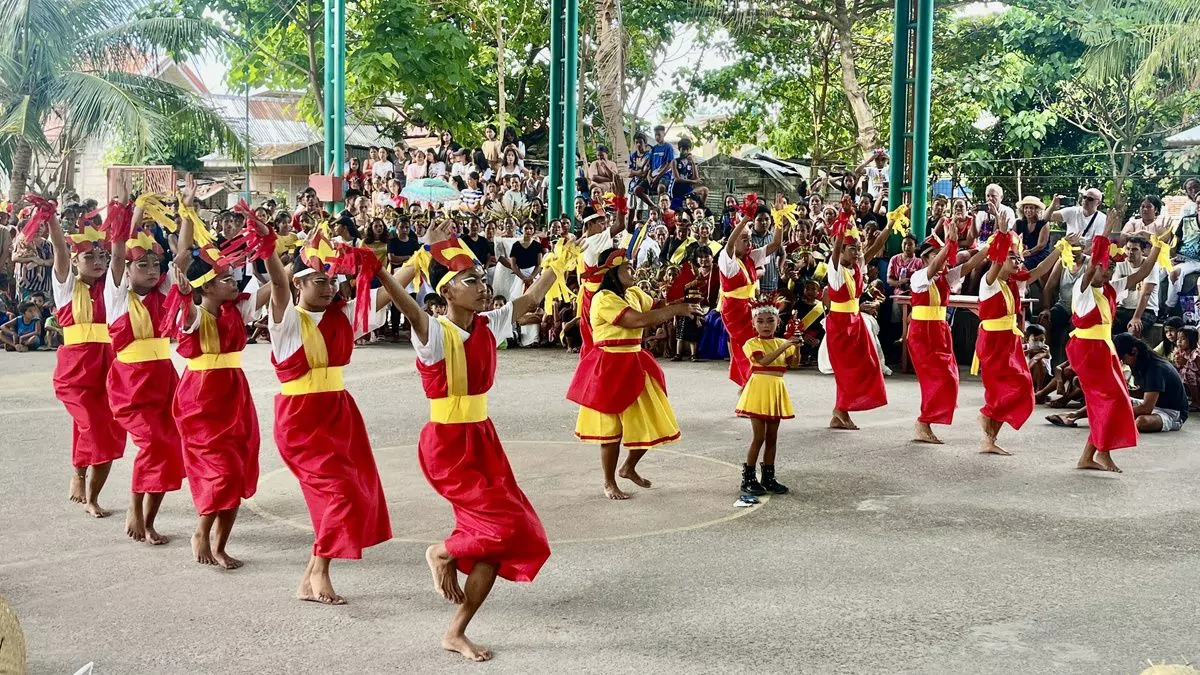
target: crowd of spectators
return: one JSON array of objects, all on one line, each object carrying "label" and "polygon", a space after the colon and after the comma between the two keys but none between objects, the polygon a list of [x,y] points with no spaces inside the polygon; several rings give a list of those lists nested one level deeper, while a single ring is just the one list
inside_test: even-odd
[{"label": "crowd of spectators", "polygon": [[[889,223],[888,156],[879,150],[858,166],[803,187],[786,223],[772,215],[788,202],[782,196],[747,215],[741,193],[713,198],[688,139],[669,144],[660,125],[650,136],[637,132],[627,165],[619,167],[603,144],[579,168],[571,217],[547,219],[547,180],[511,127],[500,134],[490,125],[479,148],[462,146],[446,131],[432,149],[371,147],[365,160],[351,159],[345,168],[345,208],[331,215],[311,188],[297,195],[294,206],[268,200],[257,206],[259,217],[274,225],[283,241],[298,242],[319,222],[329,222],[334,240],[370,248],[386,266],[402,266],[422,247],[429,224],[448,217],[456,221],[462,240],[485,266],[496,304],[520,296],[541,272],[548,256],[579,237],[583,223],[602,218],[609,227],[620,224],[608,198],[618,184],[625,185],[629,206],[626,229],[613,243],[625,246],[632,231],[645,229],[645,238],[634,252],[639,287],[662,301],[695,300],[708,310],[704,317],[674,321],[646,331],[646,346],[658,356],[671,359],[718,360],[729,356],[719,315],[719,257],[738,218],[752,218],[751,246],[766,247],[782,228],[782,246],[758,268],[758,290],[781,306],[781,330],[823,305],[830,226],[842,208],[853,210],[853,221],[867,244],[877,237],[890,238],[884,255],[866,262],[867,274],[860,305],[886,359],[895,365],[903,347],[902,301],[923,261],[915,254],[921,243]],[[1089,187],[1072,198],[1026,196],[1010,206],[1000,185],[988,185],[980,202],[938,196],[931,201],[925,230],[942,240],[957,240],[962,261],[991,236],[1001,215],[1014,225],[1030,268],[1046,257],[1056,237],[1078,234],[1085,245],[1071,268],[1059,266],[1046,282],[1030,289],[1026,321],[1042,328],[1031,332],[1030,358],[1045,392],[1067,393],[1059,377],[1070,327],[1070,289],[1088,252],[1086,242],[1108,228],[1101,190]],[[1200,271],[1200,182],[1193,178],[1181,186],[1189,201],[1179,218],[1167,218],[1158,195],[1143,195],[1118,236],[1128,255],[1117,274],[1124,277],[1145,263],[1156,267],[1147,280],[1121,297],[1113,330],[1151,341],[1179,370],[1195,396],[1197,371],[1195,272]],[[43,231],[26,241],[18,214],[0,211],[0,337],[7,350],[53,349],[60,341],[48,301],[52,255]],[[575,303],[562,298],[517,320],[520,329],[509,347],[560,347],[577,350],[580,338]],[[1169,273],[1147,257],[1151,236],[1174,237],[1174,269]],[[819,321],[805,329],[802,367],[821,365],[822,330]],[[436,200],[409,199],[404,190],[429,178],[445,181],[448,191]],[[210,214],[213,231],[230,238],[242,228],[241,216],[231,210]],[[404,329],[398,312],[388,324],[366,341],[401,340]],[[62,221],[71,228],[96,207],[94,202],[65,206]],[[428,287],[411,289],[433,314],[444,306]],[[982,267],[964,280],[959,294],[977,293]],[[237,273],[242,284],[266,273],[259,262]],[[174,248],[173,236],[156,233],[165,248]],[[570,273],[566,286],[577,290],[579,280]]]}]

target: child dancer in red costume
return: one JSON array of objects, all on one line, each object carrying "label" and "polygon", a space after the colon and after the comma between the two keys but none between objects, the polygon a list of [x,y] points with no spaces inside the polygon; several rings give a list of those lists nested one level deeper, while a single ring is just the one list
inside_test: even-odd
[{"label": "child dancer in red costume", "polygon": [[[1066,349],[1068,359],[1077,376],[1084,395],[1089,422],[1089,435],[1077,465],[1079,469],[1121,472],[1110,456],[1110,451],[1136,446],[1138,437],[1137,427],[1127,386],[1112,338],[1112,324],[1118,294],[1127,288],[1136,288],[1153,270],[1163,244],[1156,239],[1148,258],[1129,277],[1113,280],[1112,275],[1116,264],[1125,258],[1124,249],[1113,244],[1106,236],[1098,235],[1093,239],[1091,260],[1074,286],[1072,298],[1074,328]],[[1112,223],[1120,223],[1122,218],[1114,217]]]},{"label": "child dancer in red costume", "polygon": [[[680,432],[667,396],[663,371],[652,355],[642,349],[643,330],[682,316],[699,315],[700,305],[684,303],[655,308],[653,299],[635,285],[628,250],[636,250],[638,243],[635,238],[628,249],[610,249],[602,254],[600,268],[603,272],[600,289],[593,298],[590,320],[595,341],[594,349],[581,358],[567,394],[567,399],[580,405],[575,434],[584,442],[600,444],[606,496],[614,500],[625,500],[629,496],[618,488],[615,479],[618,474],[645,489],[652,484],[636,472],[636,465],[649,449],[678,440]],[[622,442],[630,449],[626,461],[617,474],[617,463]]]},{"label": "child dancer in red costume", "polygon": [[[105,313],[103,278],[107,270],[107,244],[103,234],[97,231],[84,218],[81,232],[71,234],[69,246],[57,219],[50,215],[48,231],[54,253],[53,288],[57,319],[63,327],[64,345],[58,349],[53,382],[56,395],[72,417],[72,463],[74,470],[70,486],[70,500],[84,504],[87,513],[100,519],[110,514],[98,504],[98,498],[110,472],[112,461],[123,456],[125,447],[125,432],[115,420],[109,406],[106,392],[108,375],[114,358]],[[111,227],[117,220],[129,218],[129,206],[114,201],[107,209]]]},{"label": "child dancer in red costume", "polygon": [[[333,605],[345,604],[345,600],[335,593],[329,573],[330,559],[361,559],[362,550],[392,538],[390,522],[379,476],[362,416],[343,384],[343,368],[349,363],[355,339],[383,325],[389,297],[406,296],[401,285],[381,268],[370,249],[331,245],[326,224],[315,226],[295,262],[295,272],[291,279],[276,254],[266,259],[272,289],[268,325],[272,346],[272,361],[282,386],[275,400],[275,442],[285,463],[299,481],[315,532],[312,553],[296,594],[299,599]],[[336,298],[338,274],[357,270],[357,300],[347,301]],[[371,276],[380,280],[382,288],[369,289]],[[293,305],[292,284],[298,289],[299,302]]]},{"label": "child dancer in red costume", "polygon": [[[436,591],[458,606],[441,641],[442,647],[477,662],[491,659],[491,651],[470,641],[465,634],[466,627],[487,597],[497,576],[516,582],[531,582],[551,553],[543,526],[516,481],[487,410],[487,395],[495,376],[497,343],[511,337],[514,318],[534,308],[554,282],[557,273],[548,268],[520,298],[488,312],[484,272],[472,253],[451,234],[451,221],[430,228],[428,235],[433,262],[429,275],[436,292],[447,300],[447,314],[433,319],[409,295],[398,296],[398,306],[410,322],[421,382],[430,401],[430,421],[421,431],[418,448],[421,469],[430,485],[453,506],[457,526],[444,542],[428,547],[426,554]],[[467,575],[465,589],[458,584],[457,572]]]},{"label": "child dancer in red costume", "polygon": [[931,428],[931,424],[952,425],[959,389],[959,369],[953,350],[952,338],[947,318],[947,309],[951,294],[986,257],[986,250],[980,250],[968,262],[946,269],[948,262],[957,260],[957,241],[953,239],[944,244],[935,235],[927,239],[920,253],[924,266],[910,277],[912,308],[906,343],[921,390],[921,405],[915,428],[914,441],[935,444],[942,444]]},{"label": "child dancer in red costume", "polygon": [[170,278],[159,274],[164,252],[147,227],[142,226],[143,203],[140,199],[132,214],[133,232],[128,240],[119,232],[114,232],[113,253],[105,294],[108,324],[116,357],[108,377],[109,404],[117,421],[130,435],[138,449],[133,468],[131,505],[126,524],[126,534],[133,539],[159,545],[169,541],[155,530],[154,522],[165,493],[181,489],[184,473],[181,442],[171,408],[179,378],[171,361],[169,339],[163,328]]},{"label": "child dancer in red costume", "polygon": [[1024,269],[1022,255],[1017,249],[1019,238],[1012,237],[1007,216],[1002,212],[997,215],[997,230],[987,244],[987,254],[991,264],[980,285],[978,313],[980,322],[972,374],[980,374],[984,389],[984,404],[980,411],[979,421],[983,434],[980,452],[985,454],[1012,455],[996,444],[996,437],[1005,422],[1018,431],[1033,411],[1035,393],[1024,350],[1018,316],[1023,320],[1022,295],[1027,284],[1047,275],[1059,261],[1064,247],[1069,248],[1071,241],[1063,239],[1040,265],[1032,271]]},{"label": "child dancer in red costume", "polygon": [[[166,316],[169,324],[178,323],[178,353],[188,360],[174,400],[173,411],[182,437],[184,466],[199,521],[191,542],[196,562],[235,570],[243,564],[225,551],[241,502],[255,494],[259,473],[260,436],[256,410],[240,361],[246,342],[246,326],[270,296],[270,286],[259,287],[253,279],[244,293],[239,293],[231,267],[246,262],[245,254],[223,261],[211,235],[191,207],[192,189],[189,175],[189,189],[180,208],[179,252],[175,259],[178,283],[171,298],[183,298],[182,307]],[[274,236],[260,238],[262,258],[274,254]],[[261,226],[250,211],[247,228]],[[210,537],[215,523],[215,541]],[[200,247],[193,252],[193,241]]]},{"label": "child dancer in red costume", "polygon": [[[772,241],[764,247],[751,250],[750,233],[746,230],[753,220],[745,213],[742,218],[734,228],[718,258],[718,266],[720,277],[720,296],[718,300],[718,310],[729,338],[730,369],[728,377],[740,387],[744,387],[751,376],[751,364],[743,349],[746,342],[756,336],[751,313],[751,304],[757,293],[757,268],[778,251],[782,241],[783,227],[774,228]],[[753,206],[754,217],[771,221],[771,213],[765,205]],[[748,203],[758,204],[754,199]]]},{"label": "child dancer in red costume", "polygon": [[873,260],[881,253],[888,237],[882,232],[860,253],[859,230],[848,225],[854,209],[847,197],[842,204],[842,210],[831,229],[833,245],[829,259],[830,268],[828,276],[830,308],[825,323],[828,352],[835,379],[836,397],[829,429],[858,430],[849,413],[853,411],[871,410],[886,405],[887,400],[882,371],[873,339],[859,312],[859,298],[862,292],[864,278],[862,260]]}]

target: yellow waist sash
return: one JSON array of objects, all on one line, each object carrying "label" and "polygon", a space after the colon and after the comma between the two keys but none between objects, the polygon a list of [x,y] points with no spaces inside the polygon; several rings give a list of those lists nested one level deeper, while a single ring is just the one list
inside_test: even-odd
[{"label": "yellow waist sash", "polygon": [[859,313],[859,303],[858,299],[854,299],[844,302],[830,302],[830,311],[841,313]]},{"label": "yellow waist sash", "polygon": [[722,291],[722,296],[727,297],[741,299],[751,299],[755,298],[757,290],[755,284],[750,284],[728,291]]},{"label": "yellow waist sash", "polygon": [[231,353],[201,354],[203,355],[193,358],[187,360],[187,369],[194,371],[199,371],[221,369],[241,368],[242,364],[242,352],[233,352]]},{"label": "yellow waist sash", "polygon": [[[980,330],[991,332],[1010,332],[1021,337],[1023,333],[1017,326],[1016,319],[1016,315],[1008,315],[998,319],[981,320],[979,327]],[[970,373],[972,375],[978,375],[980,371],[980,362],[977,350],[974,355]]]},{"label": "yellow waist sash", "polygon": [[340,391],[344,390],[343,375],[343,367],[335,367],[315,368],[311,370],[302,377],[295,380],[282,383],[281,390],[282,395],[298,395]]},{"label": "yellow waist sash", "polygon": [[168,338],[146,338],[135,340],[116,354],[116,360],[128,364],[170,359],[170,342]]},{"label": "yellow waist sash", "polygon": [[488,402],[486,393],[477,395],[449,396],[430,400],[430,420],[435,423],[446,424],[457,424],[481,422],[488,419]]},{"label": "yellow waist sash", "polygon": [[945,321],[947,318],[947,307],[943,306],[922,306],[912,306],[911,319],[921,321]]},{"label": "yellow waist sash", "polygon": [[1111,338],[1112,330],[1112,325],[1108,323],[1103,323],[1087,328],[1077,328],[1072,331],[1070,335],[1075,338],[1093,340],[1104,341],[1108,346],[1111,352],[1115,355],[1117,354],[1116,350]]},{"label": "yellow waist sash", "polygon": [[83,323],[63,327],[64,344],[69,345],[88,343],[112,343],[107,324],[101,323]]}]

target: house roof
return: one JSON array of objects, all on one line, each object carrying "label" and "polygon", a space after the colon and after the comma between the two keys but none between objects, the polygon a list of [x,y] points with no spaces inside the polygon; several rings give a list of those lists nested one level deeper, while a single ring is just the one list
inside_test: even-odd
[{"label": "house roof", "polygon": [[1199,125],[1166,138],[1164,143],[1169,147],[1191,147],[1200,146],[1200,125]]},{"label": "house roof", "polygon": [[[303,149],[323,143],[325,135],[302,118],[297,107],[299,96],[291,94],[263,93],[250,96],[249,101],[243,95],[207,95],[204,100],[237,132],[250,140],[253,160],[267,162],[273,161]],[[373,125],[347,120],[345,131],[346,146],[367,147],[392,144],[390,139],[380,134]],[[230,159],[225,153],[215,152],[200,158],[207,163],[219,163]]]}]

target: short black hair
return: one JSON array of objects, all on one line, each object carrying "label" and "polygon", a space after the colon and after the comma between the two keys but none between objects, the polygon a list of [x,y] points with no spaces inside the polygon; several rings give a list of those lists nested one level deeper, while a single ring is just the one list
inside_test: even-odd
[{"label": "short black hair", "polygon": [[37,308],[35,304],[31,302],[26,301],[19,304],[17,308],[19,314],[23,314],[28,311],[32,309],[36,310]]},{"label": "short black hair", "polygon": [[436,293],[431,293],[425,296],[424,303],[428,306],[446,306],[447,303],[444,297]]},{"label": "short black hair", "polygon": [[633,139],[636,143],[639,140],[644,141],[648,140],[644,132],[639,131],[634,134]]},{"label": "short black hair", "polygon": [[1181,316],[1171,316],[1164,321],[1164,328],[1180,329],[1184,327],[1185,324]]},{"label": "short black hair", "polygon": [[1047,334],[1045,328],[1040,324],[1030,322],[1032,323],[1027,324],[1025,331],[1026,335],[1031,336],[1043,337]]},{"label": "short black hair", "polygon": [[1147,202],[1151,203],[1154,207],[1156,214],[1161,213],[1163,204],[1160,198],[1156,195],[1152,194],[1148,194],[1142,198],[1141,203]]}]

